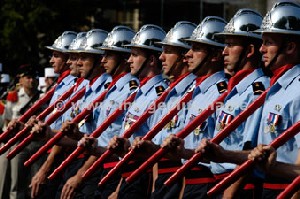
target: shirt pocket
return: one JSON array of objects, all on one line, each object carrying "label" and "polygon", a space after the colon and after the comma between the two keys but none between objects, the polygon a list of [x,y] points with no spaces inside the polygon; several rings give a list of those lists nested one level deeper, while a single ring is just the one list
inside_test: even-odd
[{"label": "shirt pocket", "polygon": [[[274,139],[278,137],[287,130],[290,126],[288,120],[289,119],[283,118],[282,118],[280,123],[279,124],[276,129],[276,137],[274,137]],[[295,150],[294,147],[295,139],[293,139],[295,138],[291,139],[284,143],[282,147],[283,150],[289,152]]]}]

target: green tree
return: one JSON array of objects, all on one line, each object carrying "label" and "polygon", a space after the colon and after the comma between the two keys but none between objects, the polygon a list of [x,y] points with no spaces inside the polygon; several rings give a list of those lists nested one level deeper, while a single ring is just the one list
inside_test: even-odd
[{"label": "green tree", "polygon": [[26,63],[30,63],[38,65],[47,66],[48,64],[48,56],[50,52],[45,49],[45,45],[51,45],[56,38],[65,30],[81,31],[85,31],[92,28],[88,18],[96,12],[97,6],[97,1],[90,1],[74,0],[0,0],[0,60],[3,64],[5,71],[13,75],[19,65]]}]

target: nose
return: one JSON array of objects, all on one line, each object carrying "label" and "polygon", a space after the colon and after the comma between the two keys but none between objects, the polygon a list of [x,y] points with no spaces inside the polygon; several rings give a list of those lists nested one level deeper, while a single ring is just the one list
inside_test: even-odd
[{"label": "nose", "polygon": [[51,56],[50,60],[49,61],[50,64],[52,65],[54,62],[54,56]]},{"label": "nose", "polygon": [[127,63],[132,63],[133,61],[133,56],[131,54],[129,58],[127,61]]},{"label": "nose", "polygon": [[265,53],[266,52],[266,48],[264,44],[262,44],[259,50],[261,53]]},{"label": "nose", "polygon": [[225,46],[222,52],[222,55],[227,55],[228,53],[228,46]]},{"label": "nose", "polygon": [[193,58],[193,51],[191,48],[184,56],[185,60],[187,60],[191,58]]},{"label": "nose", "polygon": [[165,61],[165,53],[163,51],[159,57],[160,62],[161,61]]}]

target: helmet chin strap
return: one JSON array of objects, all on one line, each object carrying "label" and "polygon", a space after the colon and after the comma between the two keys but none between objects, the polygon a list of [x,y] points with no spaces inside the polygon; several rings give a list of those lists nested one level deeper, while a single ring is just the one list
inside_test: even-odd
[{"label": "helmet chin strap", "polygon": [[111,72],[111,76],[115,76],[117,71],[119,67],[123,67],[121,65],[123,60],[124,60],[121,54],[120,56],[119,54],[120,58],[116,65],[112,70]]},{"label": "helmet chin strap", "polygon": [[283,53],[285,47],[286,47],[285,43],[287,42],[285,38],[284,40],[280,46],[276,54],[267,66],[263,67],[265,68],[264,73],[266,70],[267,74],[269,71],[269,73],[272,77],[273,73],[271,69],[272,65],[274,65],[274,64],[277,60],[279,55],[282,53]]},{"label": "helmet chin strap", "polygon": [[178,63],[178,62],[182,62],[184,58],[184,55],[181,54],[177,59],[173,65],[171,67],[168,73],[169,74],[165,74],[171,78],[175,76],[171,74],[171,71],[175,71],[175,68]]},{"label": "helmet chin strap", "polygon": [[148,60],[149,62],[149,57],[148,55],[145,61],[144,61],[140,68],[137,72],[135,76],[140,77],[140,76],[142,72],[145,68],[147,65]]},{"label": "helmet chin strap", "polygon": [[236,64],[236,66],[234,70],[236,72],[242,69],[242,65],[244,64],[246,58],[247,46],[248,45],[244,45],[243,48],[242,52],[240,53],[239,58]]},{"label": "helmet chin strap", "polygon": [[97,60],[98,60],[96,56],[94,56],[94,60],[95,59],[92,67],[88,72],[85,78],[86,79],[90,79],[90,78],[92,75],[97,64]]},{"label": "helmet chin strap", "polygon": [[194,69],[193,69],[192,73],[194,74],[198,74],[196,73],[203,67],[206,62],[207,64],[207,62],[209,59],[211,52],[210,48],[209,50],[208,48],[206,56],[204,58],[198,66]]}]

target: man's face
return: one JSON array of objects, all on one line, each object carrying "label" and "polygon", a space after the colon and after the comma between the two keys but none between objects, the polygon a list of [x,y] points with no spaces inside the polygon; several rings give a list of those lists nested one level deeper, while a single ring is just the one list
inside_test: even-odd
[{"label": "man's face", "polygon": [[37,88],[38,83],[37,79],[31,76],[26,75],[21,77],[20,77],[19,81],[20,85],[24,87],[24,89],[32,90]]},{"label": "man's face", "polygon": [[85,53],[79,53],[78,57],[77,64],[80,74],[80,76],[86,79],[87,79],[90,72],[93,69],[95,61],[95,57],[91,54]]},{"label": "man's face", "polygon": [[70,71],[70,75],[76,76],[76,77],[80,75],[79,71],[79,67],[77,65],[78,57],[79,57],[77,53],[70,53],[69,58],[67,61],[67,65],[69,66]]},{"label": "man's face", "polygon": [[185,55],[188,66],[189,71],[191,72],[197,68],[203,61],[207,55],[208,53],[208,49],[207,45],[196,42],[192,42],[192,47]]},{"label": "man's face", "polygon": [[54,68],[54,72],[60,74],[62,71],[66,63],[66,61],[67,55],[61,52],[55,51],[53,51],[52,56],[49,62],[50,62],[51,66]]},{"label": "man's face", "polygon": [[183,60],[180,58],[184,56],[181,55],[181,49],[178,47],[166,45],[164,46],[163,47],[163,51],[159,58],[161,60],[162,64],[162,70],[164,75],[168,75],[168,76],[178,72],[178,71],[182,65]]},{"label": "man's face", "polygon": [[[260,51],[262,54],[262,60],[264,63],[264,67],[269,66],[270,63],[275,57],[278,52],[279,49],[282,44],[282,36],[278,35],[279,34],[263,33],[262,39],[263,41]],[[276,61],[272,63],[270,70],[271,69],[275,69],[282,66],[286,64],[282,53],[280,53],[276,59]]]},{"label": "man's face", "polygon": [[[143,49],[133,47],[131,50],[131,54],[128,60],[129,65],[130,63],[131,74],[133,75],[137,75],[139,71],[143,65],[147,58],[147,56]],[[144,71],[140,71],[141,73]]]},{"label": "man's face", "polygon": [[107,73],[113,75],[112,73],[113,73],[115,68],[119,66],[117,66],[119,63],[119,59],[120,59],[119,55],[115,52],[113,51],[107,50],[104,55],[101,61],[101,63],[103,66],[106,72]]},{"label": "man's face", "polygon": [[224,59],[224,65],[226,69],[227,70],[231,73],[235,73],[233,72],[239,67],[238,65],[241,58],[242,60],[242,57],[240,58],[242,52],[244,47],[243,47],[245,40],[244,42],[243,38],[234,36],[226,36],[225,41],[225,46],[223,51]]}]

